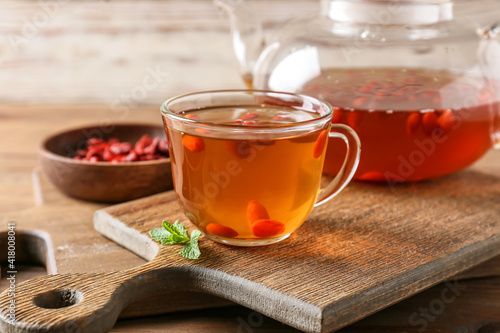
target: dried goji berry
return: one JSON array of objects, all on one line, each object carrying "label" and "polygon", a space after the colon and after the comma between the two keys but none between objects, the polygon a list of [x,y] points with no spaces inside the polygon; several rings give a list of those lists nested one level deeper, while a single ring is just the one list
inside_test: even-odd
[{"label": "dried goji berry", "polygon": [[204,142],[202,138],[194,136],[188,135],[184,135],[182,139],[183,144],[185,148],[193,152],[199,152],[203,150],[204,150]]},{"label": "dried goji berry", "polygon": [[118,143],[121,141],[117,138],[115,137],[111,137],[113,138],[108,139],[108,144]]},{"label": "dried goji berry", "polygon": [[313,150],[313,157],[315,158],[319,158],[323,153],[328,137],[328,130],[323,130],[319,135],[314,145]]},{"label": "dried goji berry", "polygon": [[209,233],[219,236],[227,238],[233,238],[238,236],[238,232],[233,229],[229,227],[225,226],[215,223],[209,223],[206,227],[206,231]]},{"label": "dried goji berry", "polygon": [[271,237],[276,236],[284,232],[286,226],[282,223],[274,220],[266,219],[262,219],[256,221],[252,223],[252,232],[254,236],[262,238]]},{"label": "dried goji berry", "polygon": [[131,162],[133,161],[137,161],[139,158],[136,153],[135,151],[131,151],[123,160],[122,158],[122,161]]},{"label": "dried goji berry", "polygon": [[80,149],[76,151],[76,156],[81,157],[85,157],[87,153],[88,152],[84,149]]},{"label": "dried goji berry", "polygon": [[117,155],[121,154],[121,148],[120,143],[114,143],[109,146],[109,151],[113,154]]},{"label": "dried goji berry", "polygon": [[103,159],[106,161],[111,161],[115,159],[116,155],[117,154],[113,154],[110,150],[111,149],[106,149],[103,153]]},{"label": "dried goji berry", "polygon": [[270,218],[266,208],[256,200],[251,200],[247,205],[246,213],[248,222],[252,223],[253,222],[259,220],[265,219],[269,219]]},{"label": "dried goji berry", "polygon": [[160,140],[161,139],[157,137],[153,139],[149,145],[144,148],[144,153],[147,154],[155,154],[157,151],[158,145]]},{"label": "dried goji berry", "polygon": [[100,144],[104,142],[102,139],[98,138],[91,138],[87,140],[87,145],[90,146],[96,145]]},{"label": "dried goji berry", "polygon": [[169,151],[168,144],[167,140],[163,139],[161,139],[158,145],[158,151],[164,155],[164,156],[168,156],[169,155]]},{"label": "dried goji berry", "polygon": [[[120,143],[120,150],[121,154],[128,154],[132,149],[132,144],[128,142],[124,142]],[[155,138],[158,139],[159,141],[159,138]]]},{"label": "dried goji berry", "polygon": [[145,133],[135,145],[138,149],[136,150],[132,148],[132,144],[128,142],[121,142],[116,138],[110,138],[107,142],[99,138],[92,138],[87,140],[87,147],[84,149],[77,150],[75,159],[91,161],[105,161],[113,163],[142,160],[150,160],[164,158],[169,156],[167,141],[165,139],[157,138],[152,139]]}]

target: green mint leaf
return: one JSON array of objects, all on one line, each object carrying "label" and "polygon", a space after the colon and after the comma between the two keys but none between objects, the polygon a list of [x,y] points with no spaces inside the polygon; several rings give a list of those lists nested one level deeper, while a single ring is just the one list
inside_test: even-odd
[{"label": "green mint leaf", "polygon": [[179,233],[187,238],[189,238],[188,233],[188,231],[183,224],[181,224],[178,220],[176,221],[175,221],[173,225],[179,232]]},{"label": "green mint leaf", "polygon": [[167,245],[174,244],[171,239],[171,233],[164,228],[157,228],[150,230],[149,235],[150,233],[151,238],[158,242],[162,245]]},{"label": "green mint leaf", "polygon": [[198,240],[201,234],[200,230],[195,230],[191,233],[191,237],[188,243],[186,243],[182,249],[181,248],[180,254],[184,257],[188,259],[197,259],[201,256],[201,252],[198,246]]},{"label": "green mint leaf", "polygon": [[201,234],[200,230],[195,230],[191,233],[191,237],[189,237],[188,230],[182,224],[177,221],[174,224],[164,221],[162,223],[162,228],[156,228],[149,231],[150,237],[162,245],[185,244],[179,253],[187,259],[199,259],[201,252],[198,246],[198,241]]},{"label": "green mint leaf", "polygon": [[162,226],[163,224],[163,228],[167,230],[171,234],[170,238],[172,242],[177,243],[184,243],[189,241],[189,238],[186,231],[185,236],[183,232],[184,231],[179,231],[174,225],[168,222],[164,221],[163,220]]}]

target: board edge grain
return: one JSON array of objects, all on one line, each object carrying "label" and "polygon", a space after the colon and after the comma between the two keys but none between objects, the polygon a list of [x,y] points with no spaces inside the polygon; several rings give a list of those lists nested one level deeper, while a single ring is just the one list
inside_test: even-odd
[{"label": "board edge grain", "polygon": [[[159,251],[159,245],[148,236],[132,228],[127,227],[124,223],[113,217],[102,208],[94,213],[94,227],[96,231],[120,245],[136,254],[147,261],[151,261],[155,258]],[[142,246],[141,244],[146,244]]]}]

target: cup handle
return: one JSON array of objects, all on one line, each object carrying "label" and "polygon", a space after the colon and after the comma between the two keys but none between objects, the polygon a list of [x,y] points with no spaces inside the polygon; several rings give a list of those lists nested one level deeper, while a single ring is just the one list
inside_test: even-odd
[{"label": "cup handle", "polygon": [[345,141],[347,148],[347,153],[342,166],[339,172],[331,182],[324,188],[320,190],[314,207],[321,205],[335,196],[348,184],[354,175],[359,163],[361,147],[360,141],[358,136],[353,129],[345,125],[339,124],[332,124],[329,133],[329,138],[338,138]]}]

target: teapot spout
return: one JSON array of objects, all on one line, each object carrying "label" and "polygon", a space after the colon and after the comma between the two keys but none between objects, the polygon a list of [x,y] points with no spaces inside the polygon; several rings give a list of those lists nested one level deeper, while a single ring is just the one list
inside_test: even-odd
[{"label": "teapot spout", "polygon": [[262,51],[264,46],[264,41],[262,27],[260,20],[253,9],[250,4],[243,0],[214,0],[215,5],[225,11],[229,17],[230,23],[233,47],[234,53],[239,64],[241,74],[247,86],[252,88],[254,66]]}]

